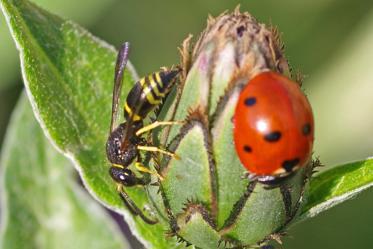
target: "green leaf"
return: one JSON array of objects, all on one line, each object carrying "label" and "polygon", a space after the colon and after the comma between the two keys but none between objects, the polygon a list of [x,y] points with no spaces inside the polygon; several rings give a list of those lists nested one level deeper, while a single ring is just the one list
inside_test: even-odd
[{"label": "green leaf", "polygon": [[[30,99],[35,115],[49,138],[63,153],[73,161],[82,178],[84,185],[93,196],[109,208],[125,215],[133,233],[148,247],[159,248],[173,248],[176,243],[174,239],[165,238],[164,233],[168,228],[168,224],[163,220],[155,226],[146,225],[140,218],[133,218],[124,206],[116,191],[115,185],[108,173],[109,165],[105,153],[105,143],[109,131],[111,111],[111,101],[116,53],[115,49],[104,42],[94,37],[85,30],[74,23],[55,16],[27,1],[17,0],[2,0],[1,4],[13,37],[20,52],[21,62],[26,91]],[[130,196],[141,209],[149,206],[146,188],[140,187],[126,188]],[[130,65],[124,76],[123,97],[127,94],[136,77],[134,71]]]},{"label": "green leaf", "polygon": [[[74,20],[76,20],[85,24],[90,24],[99,18],[99,14],[115,0],[83,0],[78,2],[74,0],[58,1],[39,0],[35,0],[36,3],[46,7],[46,8],[64,16],[70,17]],[[16,50],[5,21],[1,16],[0,18],[0,35],[1,39],[0,54],[0,61],[7,61],[0,68],[0,75],[2,76],[0,79],[0,90],[1,90],[9,86],[19,75],[19,68]]]},{"label": "green leaf", "polygon": [[309,190],[304,194],[305,202],[302,207],[300,214],[296,221],[298,221],[313,217],[326,210],[338,204],[348,200],[370,187],[373,186],[373,159],[364,160],[346,164],[323,172],[311,179]]},{"label": "green leaf", "polygon": [[75,176],[70,163],[52,147],[45,137],[39,125],[35,119],[27,99],[23,96],[15,111],[10,124],[4,146],[1,161],[3,167],[2,182],[2,231],[0,238],[0,248],[129,248],[128,244],[107,213],[83,191],[75,182]]}]

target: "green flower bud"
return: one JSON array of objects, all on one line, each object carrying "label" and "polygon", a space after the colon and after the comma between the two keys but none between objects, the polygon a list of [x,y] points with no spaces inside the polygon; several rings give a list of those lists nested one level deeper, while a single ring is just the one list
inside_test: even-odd
[{"label": "green flower bud", "polygon": [[262,183],[251,182],[244,176],[247,172],[240,162],[234,147],[232,118],[238,97],[243,86],[255,75],[263,71],[272,70],[290,77],[289,67],[282,53],[282,47],[277,31],[259,23],[249,13],[240,13],[237,8],[233,13],[223,14],[216,18],[209,18],[207,27],[195,45],[191,53],[189,48],[190,38],[185,41],[182,50],[182,59],[183,75],[180,84],[167,100],[160,113],[160,119],[169,120],[186,120],[185,125],[162,128],[156,138],[170,150],[175,152],[180,158],[163,158],[159,163],[160,171],[163,178],[160,182],[159,192],[161,196],[155,191],[150,192],[159,213],[170,225],[170,234],[199,248],[233,248],[247,246],[263,245],[270,239],[279,239],[285,228],[294,217],[301,202],[304,186],[311,170],[309,166],[286,180],[278,186],[270,188]]}]

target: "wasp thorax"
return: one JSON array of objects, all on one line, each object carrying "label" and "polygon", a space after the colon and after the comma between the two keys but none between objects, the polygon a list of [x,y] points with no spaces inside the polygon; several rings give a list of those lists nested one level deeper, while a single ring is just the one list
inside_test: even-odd
[{"label": "wasp thorax", "polygon": [[[181,84],[177,89],[178,93],[167,100],[159,116],[166,120],[187,120],[182,127],[173,127],[162,129],[157,139],[170,150],[175,152],[181,159],[172,158],[161,160],[161,174],[163,178],[160,190],[163,201],[157,204],[157,210],[165,210],[161,217],[169,217],[170,232],[178,238],[199,248],[238,248],[261,245],[272,238],[278,238],[289,222],[293,219],[300,204],[304,186],[310,171],[308,166],[271,188],[257,181],[248,179],[246,170],[239,160],[233,141],[233,126],[232,119],[240,92],[250,79],[261,72],[272,71],[291,77],[288,65],[282,50],[282,44],[276,29],[260,24],[249,14],[236,10],[232,13],[222,15],[216,18],[209,18],[207,27],[193,49],[189,47],[190,39],[185,40],[182,50],[182,59],[183,75]],[[156,189],[150,192],[157,196],[158,187],[148,187]],[[153,199],[161,199],[155,195]]]},{"label": "wasp thorax", "polygon": [[[132,163],[134,159],[138,156],[138,151],[136,147],[142,139],[138,137],[133,132],[129,132],[128,128],[126,123],[122,123],[111,133],[107,141],[106,146],[106,151],[108,159],[112,164],[116,164],[124,166],[127,166]],[[131,131],[135,131],[142,127],[142,122],[134,122],[131,127]]]}]

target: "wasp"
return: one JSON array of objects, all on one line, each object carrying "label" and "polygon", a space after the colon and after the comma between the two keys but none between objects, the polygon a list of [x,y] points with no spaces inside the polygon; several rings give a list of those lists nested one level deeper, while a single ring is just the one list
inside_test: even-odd
[{"label": "wasp", "polygon": [[120,196],[130,211],[135,215],[139,215],[147,224],[155,224],[159,220],[148,218],[135,203],[134,203],[126,192],[124,187],[129,187],[137,185],[146,185],[147,183],[143,177],[138,177],[128,167],[134,162],[138,171],[156,175],[161,178],[159,174],[144,166],[141,161],[140,151],[155,152],[162,153],[172,157],[176,157],[176,155],[168,151],[152,145],[141,136],[159,126],[179,124],[182,122],[174,121],[156,121],[144,127],[143,120],[153,109],[161,104],[163,100],[175,84],[178,75],[181,70],[179,68],[173,69],[164,69],[158,72],[150,74],[136,82],[128,94],[124,106],[124,122],[115,127],[118,117],[118,108],[124,72],[128,60],[129,48],[129,43],[125,42],[118,53],[115,69],[114,86],[112,100],[112,109],[110,131],[106,145],[106,149],[107,157],[111,164],[109,172],[111,177],[117,184],[117,190]]}]

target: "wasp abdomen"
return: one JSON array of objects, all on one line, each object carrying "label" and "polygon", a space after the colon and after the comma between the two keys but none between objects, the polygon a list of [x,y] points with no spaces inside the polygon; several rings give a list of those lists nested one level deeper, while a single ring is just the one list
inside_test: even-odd
[{"label": "wasp abdomen", "polygon": [[171,89],[175,82],[175,79],[180,70],[171,70],[169,71],[162,71],[154,73],[143,78],[136,82],[134,86],[128,94],[124,108],[124,115],[127,120],[131,119],[135,121],[141,120],[146,117],[148,113],[161,103],[163,99]]}]

